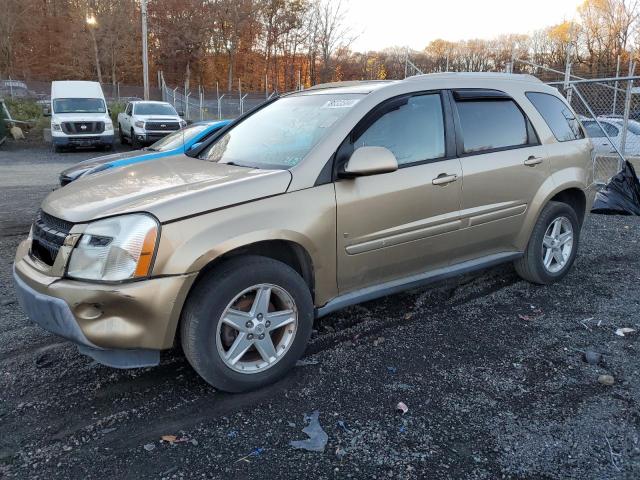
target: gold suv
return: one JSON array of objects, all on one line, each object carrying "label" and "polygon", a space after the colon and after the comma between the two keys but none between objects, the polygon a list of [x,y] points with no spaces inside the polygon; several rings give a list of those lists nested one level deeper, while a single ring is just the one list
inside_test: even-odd
[{"label": "gold suv", "polygon": [[512,262],[523,279],[545,285],[566,276],[575,258],[586,208],[592,203],[592,146],[567,102],[554,89],[529,76],[497,74],[444,74],[414,76],[403,81],[330,83],[277,98],[242,117],[186,154],[128,166],[89,176],[47,195],[28,237],[18,248],[13,271],[18,297],[28,316],[43,327],[78,344],[80,351],[107,365],[123,368],[157,365],[161,350],[171,348],[178,338],[190,363],[207,382],[224,391],[245,391],[275,381],[291,368],[304,351],[315,319],[347,306],[504,262]]}]

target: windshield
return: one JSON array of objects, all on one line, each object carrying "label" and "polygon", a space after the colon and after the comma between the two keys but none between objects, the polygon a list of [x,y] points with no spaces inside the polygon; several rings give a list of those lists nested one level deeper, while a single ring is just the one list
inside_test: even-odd
[{"label": "windshield", "polygon": [[203,125],[191,125],[175,132],[157,141],[149,147],[150,150],[159,151],[165,151],[174,149],[183,145],[195,137],[208,128],[208,125],[201,124]]},{"label": "windshield", "polygon": [[298,164],[319,141],[338,119],[342,118],[365,94],[313,94],[290,96],[279,99],[259,110],[238,124],[221,137],[208,149],[201,154],[200,158],[208,161],[234,164],[247,167],[286,169]]},{"label": "windshield", "polygon": [[99,98],[61,98],[53,100],[53,109],[54,113],[106,113],[106,108],[104,100]]},{"label": "windshield", "polygon": [[136,104],[134,107],[134,113],[137,115],[166,115],[177,116],[177,113],[173,107],[173,106],[166,104],[142,103],[144,104]]}]

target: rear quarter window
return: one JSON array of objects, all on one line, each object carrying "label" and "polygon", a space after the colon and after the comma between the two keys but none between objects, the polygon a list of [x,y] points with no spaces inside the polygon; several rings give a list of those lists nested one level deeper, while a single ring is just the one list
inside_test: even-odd
[{"label": "rear quarter window", "polygon": [[526,96],[543,118],[558,141],[561,142],[575,140],[584,138],[584,134],[577,119],[573,113],[562,100],[551,94],[536,92],[527,92]]}]

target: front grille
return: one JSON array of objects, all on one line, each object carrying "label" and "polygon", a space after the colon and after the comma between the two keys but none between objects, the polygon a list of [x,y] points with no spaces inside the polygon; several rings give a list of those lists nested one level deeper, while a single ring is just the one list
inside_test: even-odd
[{"label": "front grille", "polygon": [[179,129],[181,125],[177,122],[171,121],[164,122],[160,121],[145,122],[145,130],[152,131],[174,131]]},{"label": "front grille", "polygon": [[98,122],[62,122],[62,128],[63,132],[67,134],[89,134],[102,133],[104,130],[104,122],[100,121]]},{"label": "front grille", "polygon": [[39,211],[33,225],[31,252],[32,256],[52,267],[60,248],[63,244],[73,225],[73,223],[54,217],[42,211]]}]

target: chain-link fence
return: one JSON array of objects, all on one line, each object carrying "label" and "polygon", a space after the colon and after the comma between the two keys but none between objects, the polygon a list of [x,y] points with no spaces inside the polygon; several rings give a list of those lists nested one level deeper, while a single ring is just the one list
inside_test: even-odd
[{"label": "chain-link fence", "polygon": [[593,161],[595,182],[601,184],[605,183],[622,168],[625,159],[633,163],[635,167],[640,166],[640,77],[633,77],[635,66],[632,62],[628,68],[629,76],[619,76],[621,65],[617,65],[615,74],[611,77],[587,79],[573,74],[571,62],[566,65],[564,71],[536,64],[525,60],[515,59],[512,65],[516,67],[516,71],[532,74],[544,82],[557,88],[565,97],[578,115],[587,134],[594,144]]},{"label": "chain-link fence", "polygon": [[200,88],[194,93],[185,93],[178,88],[172,89],[166,85],[162,90],[162,99],[174,105],[177,111],[183,115],[186,120],[192,121],[232,119],[261,104],[271,97],[276,93],[266,94],[245,93],[239,92],[221,94],[217,93],[209,93]]},{"label": "chain-link fence", "polygon": [[591,138],[594,148],[594,180],[598,183],[605,183],[622,168],[624,159],[631,161],[635,166],[640,166],[640,77],[617,77],[585,80],[574,80],[550,83],[562,92],[578,115],[587,134]]}]

